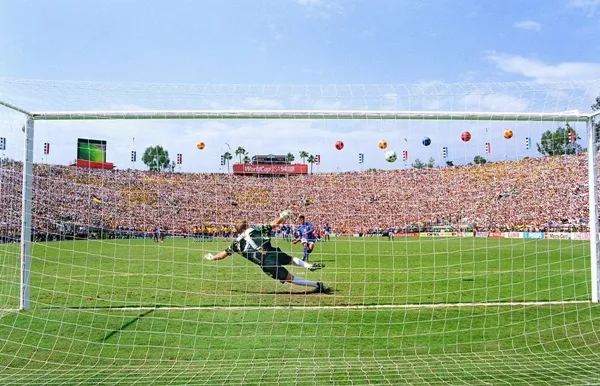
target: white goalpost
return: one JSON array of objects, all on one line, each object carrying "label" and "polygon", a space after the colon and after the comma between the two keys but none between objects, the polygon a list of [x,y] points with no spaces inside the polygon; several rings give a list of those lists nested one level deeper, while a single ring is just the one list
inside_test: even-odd
[{"label": "white goalpost", "polygon": [[[600,305],[597,150],[600,113],[591,107],[600,95],[600,80],[588,82],[380,85],[195,85],[90,83],[0,79],[0,158],[0,320],[0,372],[9,384],[116,382],[209,384],[236,383],[285,384],[512,383],[541,384],[594,382],[598,377]],[[239,236],[242,220],[256,226],[277,252],[241,256],[255,242]],[[314,250],[303,245],[304,238],[300,214],[314,226]],[[225,251],[229,256],[216,262],[202,258]],[[394,151],[398,161],[387,163],[385,153]],[[278,221],[285,208],[292,213]]]},{"label": "white goalpost", "polygon": [[590,248],[591,290],[591,301],[597,304],[600,300],[600,258],[598,254],[599,231],[598,227],[599,223],[598,206],[597,173],[597,168],[598,134],[596,130],[594,117],[598,116],[598,112],[589,116],[586,123],[588,146],[588,155],[587,159],[588,163],[589,207]]}]

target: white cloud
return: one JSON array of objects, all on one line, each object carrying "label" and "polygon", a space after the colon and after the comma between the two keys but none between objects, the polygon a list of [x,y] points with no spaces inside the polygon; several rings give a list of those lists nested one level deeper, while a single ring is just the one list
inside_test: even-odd
[{"label": "white cloud", "polygon": [[324,19],[331,19],[333,13],[339,15],[344,13],[344,7],[336,0],[292,0],[299,5],[307,8],[307,17],[314,17]]},{"label": "white cloud", "polygon": [[584,80],[600,78],[600,62],[566,62],[555,64],[548,64],[536,59],[527,58],[520,55],[507,54],[501,53],[489,53],[486,58],[494,63],[501,70],[513,74],[517,74],[543,82],[551,81],[570,80]]},{"label": "white cloud", "polygon": [[542,25],[538,22],[531,20],[525,20],[517,22],[516,22],[512,25],[516,28],[533,31],[539,32],[541,29]]},{"label": "white cloud", "polygon": [[567,0],[567,6],[571,8],[576,8],[581,9],[587,12],[589,16],[595,15],[597,10],[600,6],[600,0]]}]

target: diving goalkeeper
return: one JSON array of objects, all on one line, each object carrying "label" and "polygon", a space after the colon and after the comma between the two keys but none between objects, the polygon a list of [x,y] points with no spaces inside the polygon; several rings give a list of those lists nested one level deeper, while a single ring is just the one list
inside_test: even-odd
[{"label": "diving goalkeeper", "polygon": [[280,213],[279,218],[273,220],[270,224],[264,225],[249,226],[245,220],[237,227],[239,235],[226,250],[220,252],[215,255],[208,253],[203,257],[208,260],[221,260],[235,253],[238,253],[250,261],[260,266],[265,273],[274,279],[279,280],[282,284],[287,282],[301,286],[310,287],[314,288],[316,292],[326,293],[331,291],[321,282],[314,282],[291,274],[283,265],[292,265],[302,267],[312,272],[325,267],[321,264],[311,264],[300,259],[289,255],[278,248],[271,245],[270,237],[270,233],[273,228],[283,223],[291,214],[291,210],[287,209]]}]

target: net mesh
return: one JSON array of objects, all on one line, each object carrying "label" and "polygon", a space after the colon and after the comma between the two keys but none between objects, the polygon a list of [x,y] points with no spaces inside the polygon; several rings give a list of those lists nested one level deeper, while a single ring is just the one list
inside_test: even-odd
[{"label": "net mesh", "polygon": [[55,111],[179,110],[270,110],[285,109],[308,110],[374,110],[439,111],[468,111],[491,112],[501,111],[528,112],[561,112],[567,110],[589,111],[598,90],[598,81],[569,81],[553,82],[457,83],[425,82],[413,84],[284,85],[218,85],[74,82],[60,81],[17,80],[1,78],[0,100],[30,112]]},{"label": "net mesh", "polygon": [[[101,119],[105,111],[210,110],[446,111],[548,113],[576,111],[586,114],[600,92],[600,82],[380,85],[185,85],[121,84],[1,80],[0,100],[32,113],[78,114],[78,120],[35,121],[32,209],[31,309],[19,312],[20,249],[24,116],[2,107],[0,117],[6,145],[0,165],[0,371],[4,384],[125,383],[154,384],[418,384],[584,384],[598,382],[600,307],[591,302],[591,280],[585,122],[575,119],[503,121],[499,120],[268,119],[154,120],[80,120],[82,111]],[[309,287],[274,280],[259,266],[237,254],[216,262],[202,258],[225,250],[234,242],[241,219],[253,224],[271,223],[287,207],[294,213],[270,234],[274,247],[301,260],[305,252],[302,243],[292,243],[302,213],[319,234],[307,262],[326,265],[318,271],[285,264],[291,274],[333,289],[333,293],[316,293]],[[115,171],[76,166],[78,139],[106,140],[106,160],[115,164]],[[575,153],[542,158],[536,148],[546,130],[566,129],[562,144]],[[271,165],[252,165],[252,155],[283,155],[306,174],[266,175]],[[160,162],[162,153],[149,148],[158,144],[168,150],[169,164]],[[236,174],[263,167],[261,177]],[[386,162],[386,152],[396,152],[397,162]],[[147,170],[160,163],[162,171]]]}]

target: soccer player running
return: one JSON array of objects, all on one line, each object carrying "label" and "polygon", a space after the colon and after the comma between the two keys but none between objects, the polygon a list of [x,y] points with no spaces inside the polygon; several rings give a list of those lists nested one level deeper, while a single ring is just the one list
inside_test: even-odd
[{"label": "soccer player running", "polygon": [[314,288],[315,292],[326,293],[332,291],[328,288],[326,288],[322,282],[314,282],[301,277],[292,275],[283,265],[292,265],[302,267],[312,271],[324,268],[324,264],[311,264],[290,255],[271,245],[270,238],[270,234],[271,230],[284,222],[291,214],[291,210],[287,209],[280,213],[279,218],[273,220],[270,224],[249,226],[245,220],[237,227],[239,235],[226,250],[220,252],[215,255],[208,253],[203,257],[210,261],[221,260],[231,255],[235,252],[252,262],[260,266],[265,273],[283,284],[287,282],[301,286],[310,287]]},{"label": "soccer player running", "polygon": [[314,230],[314,226],[310,222],[306,221],[304,215],[300,215],[298,219],[299,219],[300,224],[298,227],[298,235],[294,241],[293,239],[293,244],[301,242],[304,248],[303,255],[303,261],[308,262],[309,256],[313,251],[316,240],[316,236]]}]

